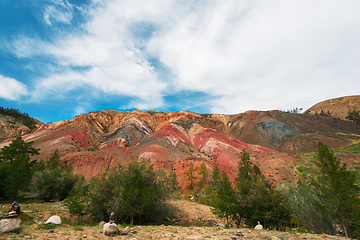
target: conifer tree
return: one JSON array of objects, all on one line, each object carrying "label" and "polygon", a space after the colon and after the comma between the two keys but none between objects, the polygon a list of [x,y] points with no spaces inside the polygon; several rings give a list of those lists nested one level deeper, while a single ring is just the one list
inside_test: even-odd
[{"label": "conifer tree", "polygon": [[18,137],[9,144],[9,146],[5,146],[1,151],[0,156],[0,197],[14,198],[18,196],[20,191],[25,191],[32,177],[33,172],[32,168],[36,162],[30,160],[30,156],[35,154],[39,154],[38,149],[32,147],[33,142],[24,142],[21,137]]},{"label": "conifer tree", "polygon": [[254,227],[257,223],[259,221],[267,227],[276,227],[276,226],[289,223],[290,217],[289,206],[282,194],[272,186],[261,172],[258,166],[250,162],[250,156],[247,152],[243,151],[239,165],[238,175],[236,179],[237,185],[237,208],[232,216],[238,225],[244,221],[249,226]]},{"label": "conifer tree", "polygon": [[200,176],[198,181],[197,184],[198,190],[199,192],[203,190],[204,190],[208,183],[208,175],[209,175],[207,170],[206,165],[203,161],[200,166],[199,173]]},{"label": "conifer tree", "polygon": [[341,164],[341,160],[335,157],[333,151],[329,150],[327,146],[320,142],[319,142],[316,156],[315,163],[318,168],[318,176],[312,180],[313,185],[318,189],[321,194],[322,201],[318,203],[323,205],[333,217],[336,224],[338,224],[342,227],[347,238],[356,237],[360,237],[360,201],[359,197],[360,189],[356,182],[356,178],[354,174],[346,169],[346,163]]},{"label": "conifer tree", "polygon": [[215,189],[215,196],[212,201],[213,213],[222,218],[226,218],[228,225],[229,218],[233,215],[235,208],[236,201],[235,196],[235,190],[234,190],[231,182],[227,175],[223,170],[220,175],[217,187]]},{"label": "conifer tree", "polygon": [[220,171],[218,167],[217,166],[216,164],[212,171],[211,178],[211,183],[213,187],[216,187],[220,178]]},{"label": "conifer tree", "polygon": [[189,168],[187,172],[186,173],[188,177],[187,179],[189,182],[187,186],[187,189],[191,191],[191,192],[195,189],[196,183],[197,178],[195,174],[196,168],[195,170],[194,166],[192,162],[189,163]]},{"label": "conifer tree", "polygon": [[168,182],[169,180],[168,184],[170,191],[173,192],[177,191],[179,188],[179,181],[177,180],[177,176],[175,172],[173,172],[170,176]]}]

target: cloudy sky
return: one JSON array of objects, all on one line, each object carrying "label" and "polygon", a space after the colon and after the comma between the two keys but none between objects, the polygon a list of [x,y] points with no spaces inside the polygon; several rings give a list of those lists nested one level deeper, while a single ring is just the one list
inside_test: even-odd
[{"label": "cloudy sky", "polygon": [[296,107],[307,109],[319,101],[342,96],[360,94],[360,0],[303,0],[299,1],[285,0],[103,0],[30,0],[18,1],[0,0],[0,106],[18,109],[46,123],[72,118],[76,115],[98,110],[156,110],[169,111],[188,110],[203,113],[238,113],[250,110],[292,109]]}]

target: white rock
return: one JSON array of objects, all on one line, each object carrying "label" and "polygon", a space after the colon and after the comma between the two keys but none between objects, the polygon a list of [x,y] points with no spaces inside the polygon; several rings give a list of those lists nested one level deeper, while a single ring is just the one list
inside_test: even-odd
[{"label": "white rock", "polygon": [[0,221],[0,233],[15,232],[19,232],[20,230],[20,225],[21,221],[20,218],[12,218],[8,219],[4,219]]},{"label": "white rock", "polygon": [[261,224],[257,224],[259,225],[256,225],[254,229],[257,230],[263,230],[263,226]]},{"label": "white rock", "polygon": [[59,216],[53,215],[55,216],[51,216],[45,223],[46,224],[55,224],[59,225],[61,224],[61,220]]},{"label": "white rock", "polygon": [[103,230],[104,235],[109,236],[116,233],[120,231],[120,230],[116,224],[114,223],[106,223],[105,225],[104,223]]},{"label": "white rock", "polygon": [[223,228],[225,228],[225,225],[221,223],[218,223],[215,225]]}]

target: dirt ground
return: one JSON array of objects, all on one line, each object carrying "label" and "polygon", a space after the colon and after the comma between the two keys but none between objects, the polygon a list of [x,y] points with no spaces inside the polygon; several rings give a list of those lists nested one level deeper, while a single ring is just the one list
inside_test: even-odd
[{"label": "dirt ground", "polygon": [[[87,226],[79,225],[81,226],[70,225],[64,222],[60,225],[44,225],[44,222],[52,215],[58,215],[65,218],[69,217],[66,208],[60,202],[32,204],[21,203],[21,209],[23,214],[29,216],[29,219],[21,222],[21,233],[14,233],[0,234],[0,239],[62,239],[66,240],[83,239],[130,239],[134,240],[151,239],[167,239],[171,240],[186,239],[215,239],[219,240],[248,239],[266,239],[270,240],[281,239],[287,240],[308,239],[344,239],[341,237],[331,236],[323,234],[321,235],[307,233],[285,232],[261,230],[262,231],[245,228],[232,228],[228,229],[218,226],[209,227],[208,220],[213,219],[219,223],[220,219],[216,218],[211,212],[210,207],[192,202],[187,200],[173,200],[168,203],[178,210],[173,216],[169,216],[170,221],[165,221],[163,225],[155,226],[133,226],[132,228],[136,233],[123,236],[119,235],[107,236],[103,234],[102,227],[98,225]],[[6,203],[0,210],[1,215],[11,205]],[[120,229],[126,227],[118,225]]]}]

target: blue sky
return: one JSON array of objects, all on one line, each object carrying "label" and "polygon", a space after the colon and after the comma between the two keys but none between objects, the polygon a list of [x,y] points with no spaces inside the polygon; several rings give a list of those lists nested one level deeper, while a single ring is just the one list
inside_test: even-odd
[{"label": "blue sky", "polygon": [[291,109],[297,107],[308,108],[320,101],[337,97],[360,94],[360,1],[308,0],[297,1],[287,0],[217,0],[212,1],[156,0],[34,0],[16,1],[0,0],[0,106],[16,108],[46,123],[69,119],[79,114],[100,110],[154,110],[169,111],[188,110],[203,113],[222,113],[231,114],[254,110]]}]

